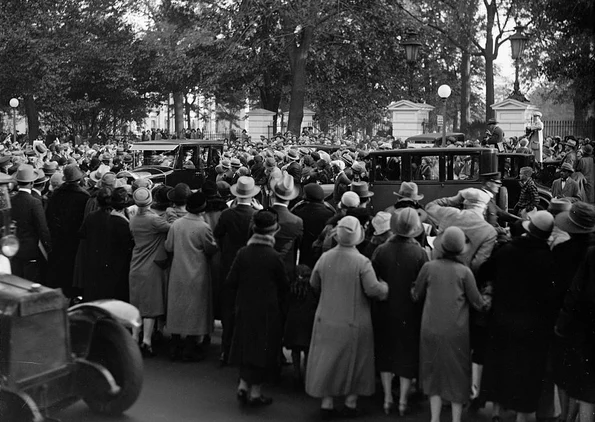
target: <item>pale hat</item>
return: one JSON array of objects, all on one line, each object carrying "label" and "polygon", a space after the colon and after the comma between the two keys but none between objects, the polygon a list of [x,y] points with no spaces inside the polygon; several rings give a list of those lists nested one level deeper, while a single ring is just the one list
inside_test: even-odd
[{"label": "pale hat", "polygon": [[133,192],[132,196],[135,204],[139,207],[144,207],[149,206],[152,202],[152,198],[151,191],[145,187],[140,187]]},{"label": "pale hat", "polygon": [[464,251],[466,241],[464,232],[460,228],[455,226],[448,227],[443,233],[442,232],[440,246],[442,251],[453,254],[458,255]]},{"label": "pale hat", "polygon": [[27,164],[23,164],[18,167],[15,177],[16,181],[22,183],[31,183],[35,181],[38,177],[34,167]]},{"label": "pale hat", "polygon": [[423,231],[423,227],[419,216],[416,210],[410,207],[399,209],[392,214],[390,222],[391,231],[397,235],[410,238],[419,236]]},{"label": "pale hat", "polygon": [[522,227],[526,230],[528,234],[539,239],[543,240],[547,240],[551,234],[554,226],[554,218],[550,212],[546,211],[538,211],[531,215],[529,220],[522,222]]},{"label": "pale hat", "polygon": [[391,214],[383,211],[379,211],[372,219],[372,225],[375,230],[373,234],[377,236],[385,233],[390,230],[391,226]]},{"label": "pale hat", "polygon": [[233,196],[240,198],[252,198],[260,192],[260,187],[255,185],[255,182],[253,178],[248,176],[242,176],[238,178],[237,183],[231,186],[230,190]]},{"label": "pale hat", "polygon": [[418,185],[413,182],[403,182],[400,187],[398,192],[392,192],[396,195],[401,198],[406,198],[417,201],[424,199],[424,195],[418,193]]},{"label": "pale hat", "polygon": [[567,162],[565,162],[561,164],[560,171],[567,171],[573,173],[575,171],[571,164]]},{"label": "pale hat", "polygon": [[339,205],[340,208],[354,208],[359,206],[360,204],[360,198],[358,194],[349,190],[342,195],[340,204]]},{"label": "pale hat", "polygon": [[97,168],[97,170],[91,172],[89,176],[89,178],[93,181],[97,183],[100,182],[104,174],[110,172],[110,168],[108,165],[102,164]]},{"label": "pale hat", "polygon": [[359,221],[356,217],[352,216],[346,216],[341,219],[338,223],[336,229],[336,238],[338,243],[343,246],[355,246],[359,244],[364,240],[365,236],[364,231]]},{"label": "pale hat", "polygon": [[553,198],[550,202],[550,203],[548,207],[548,211],[552,213],[554,215],[556,215],[562,212],[571,210],[572,204],[568,198]]},{"label": "pale hat", "polygon": [[273,189],[273,193],[279,198],[285,200],[291,200],[295,198],[299,195],[299,190],[297,186],[295,186],[294,178],[286,172],[284,172],[282,177],[274,184]]},{"label": "pale hat", "polygon": [[474,188],[468,188],[461,191],[461,194],[464,200],[463,204],[466,209],[470,208],[483,207],[487,206],[491,199],[490,195],[485,191],[480,189]]}]

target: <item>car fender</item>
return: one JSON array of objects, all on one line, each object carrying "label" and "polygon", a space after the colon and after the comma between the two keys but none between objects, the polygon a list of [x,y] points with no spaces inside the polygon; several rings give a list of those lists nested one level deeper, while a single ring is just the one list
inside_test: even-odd
[{"label": "car fender", "polygon": [[97,321],[108,318],[116,321],[130,330],[135,338],[138,336],[142,323],[140,313],[136,307],[125,302],[117,300],[108,299],[106,300],[100,300],[78,304],[73,306],[68,309],[68,314],[70,326],[71,345],[73,353],[79,357],[86,357],[93,337],[94,328]]}]

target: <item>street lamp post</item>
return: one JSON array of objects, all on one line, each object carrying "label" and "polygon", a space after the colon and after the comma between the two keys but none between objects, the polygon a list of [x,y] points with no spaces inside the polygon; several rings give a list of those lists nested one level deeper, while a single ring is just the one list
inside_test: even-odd
[{"label": "street lamp post", "polygon": [[419,49],[422,44],[417,37],[418,33],[415,31],[411,30],[407,33],[407,37],[401,44],[405,50],[407,63],[411,69],[409,70],[410,76],[409,87],[408,91],[409,95],[409,99],[412,99],[413,72],[413,68],[416,62],[419,53]]},{"label": "street lamp post", "polygon": [[530,39],[522,33],[524,27],[518,23],[515,28],[516,32],[509,38],[511,43],[511,56],[515,63],[515,76],[514,89],[509,98],[517,100],[523,102],[529,102],[526,97],[522,94],[520,90],[519,75],[519,59],[524,49],[526,42]]},{"label": "street lamp post", "polygon": [[438,89],[438,95],[442,100],[443,104],[443,108],[442,141],[442,147],[446,147],[446,106],[447,100],[451,94],[451,89],[449,85],[443,84]]},{"label": "street lamp post", "polygon": [[18,142],[17,141],[16,124],[16,110],[19,105],[19,101],[17,98],[13,98],[9,101],[9,105],[12,107],[13,111],[13,129],[14,143]]}]

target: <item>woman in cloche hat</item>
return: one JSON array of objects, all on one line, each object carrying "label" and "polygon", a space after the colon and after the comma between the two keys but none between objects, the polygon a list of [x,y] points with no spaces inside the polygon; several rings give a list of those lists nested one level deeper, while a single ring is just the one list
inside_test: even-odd
[{"label": "woman in cloche hat", "polygon": [[170,227],[169,223],[152,210],[153,197],[149,189],[145,187],[140,187],[133,192],[133,200],[138,208],[137,213],[130,219],[130,228],[134,241],[134,247],[131,260],[129,277],[130,295],[130,303],[138,308],[143,319],[143,338],[141,344],[141,352],[148,357],[154,356],[152,345],[152,338],[156,320],[165,316],[165,297],[164,292],[167,281],[167,274],[166,269],[169,264],[165,247],[165,240]]},{"label": "woman in cloche hat", "polygon": [[335,414],[333,397],[345,396],[344,416],[354,416],[360,413],[357,403],[358,395],[372,395],[375,388],[373,332],[368,298],[385,299],[389,289],[386,283],[377,279],[369,259],[359,253],[355,247],[365,239],[364,231],[358,219],[352,216],[345,216],[337,223],[336,234],[338,245],[322,255],[315,266],[311,278],[311,284],[315,290],[321,291],[320,300],[316,314],[306,372],[306,391],[310,396],[322,399],[321,412],[323,417],[331,417]]},{"label": "woman in cloche hat", "polygon": [[471,380],[471,352],[469,340],[469,304],[480,311],[486,304],[479,292],[472,272],[467,266],[461,263],[459,257],[465,249],[465,235],[461,229],[455,226],[450,226],[442,233],[441,254],[439,258],[424,264],[415,282],[413,293],[414,300],[420,300],[423,304],[420,340],[420,381],[424,392],[430,396],[431,421],[439,421],[443,400],[451,401],[452,422],[460,422],[463,404],[468,401],[472,391]]},{"label": "woman in cloche hat", "polygon": [[428,255],[415,239],[424,230],[417,212],[412,208],[403,208],[389,215],[390,230],[392,234],[389,240],[379,246],[371,259],[378,278],[387,281],[389,288],[388,301],[378,303],[374,324],[376,342],[376,367],[380,372],[384,395],[384,411],[388,416],[393,408],[392,385],[393,374],[399,378],[400,390],[398,409],[400,416],[405,415],[408,409],[408,397],[412,379],[418,377],[419,359],[419,344],[421,313],[421,307],[413,302],[410,292],[411,287],[424,263],[428,261]]}]

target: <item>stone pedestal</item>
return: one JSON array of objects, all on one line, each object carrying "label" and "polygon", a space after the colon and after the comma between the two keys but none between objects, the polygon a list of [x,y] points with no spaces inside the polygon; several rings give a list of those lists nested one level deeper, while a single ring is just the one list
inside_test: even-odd
[{"label": "stone pedestal", "polygon": [[498,125],[504,132],[505,137],[525,135],[525,127],[531,123],[531,119],[534,111],[538,111],[537,107],[529,103],[521,102],[510,98],[494,104],[491,106],[495,113],[495,119],[499,122]]},{"label": "stone pedestal", "polygon": [[406,100],[402,100],[389,104],[388,109],[391,113],[392,132],[394,137],[405,139],[408,137],[423,133],[423,126],[428,123],[430,110],[431,111],[435,108],[431,105],[420,103],[416,103]]},{"label": "stone pedestal", "polygon": [[258,108],[249,111],[246,115],[248,118],[248,122],[250,131],[248,132],[252,139],[253,140],[258,140],[262,134],[263,135],[268,138],[273,135],[268,133],[270,129],[272,131],[273,122],[273,118],[275,113],[268,110]]}]

